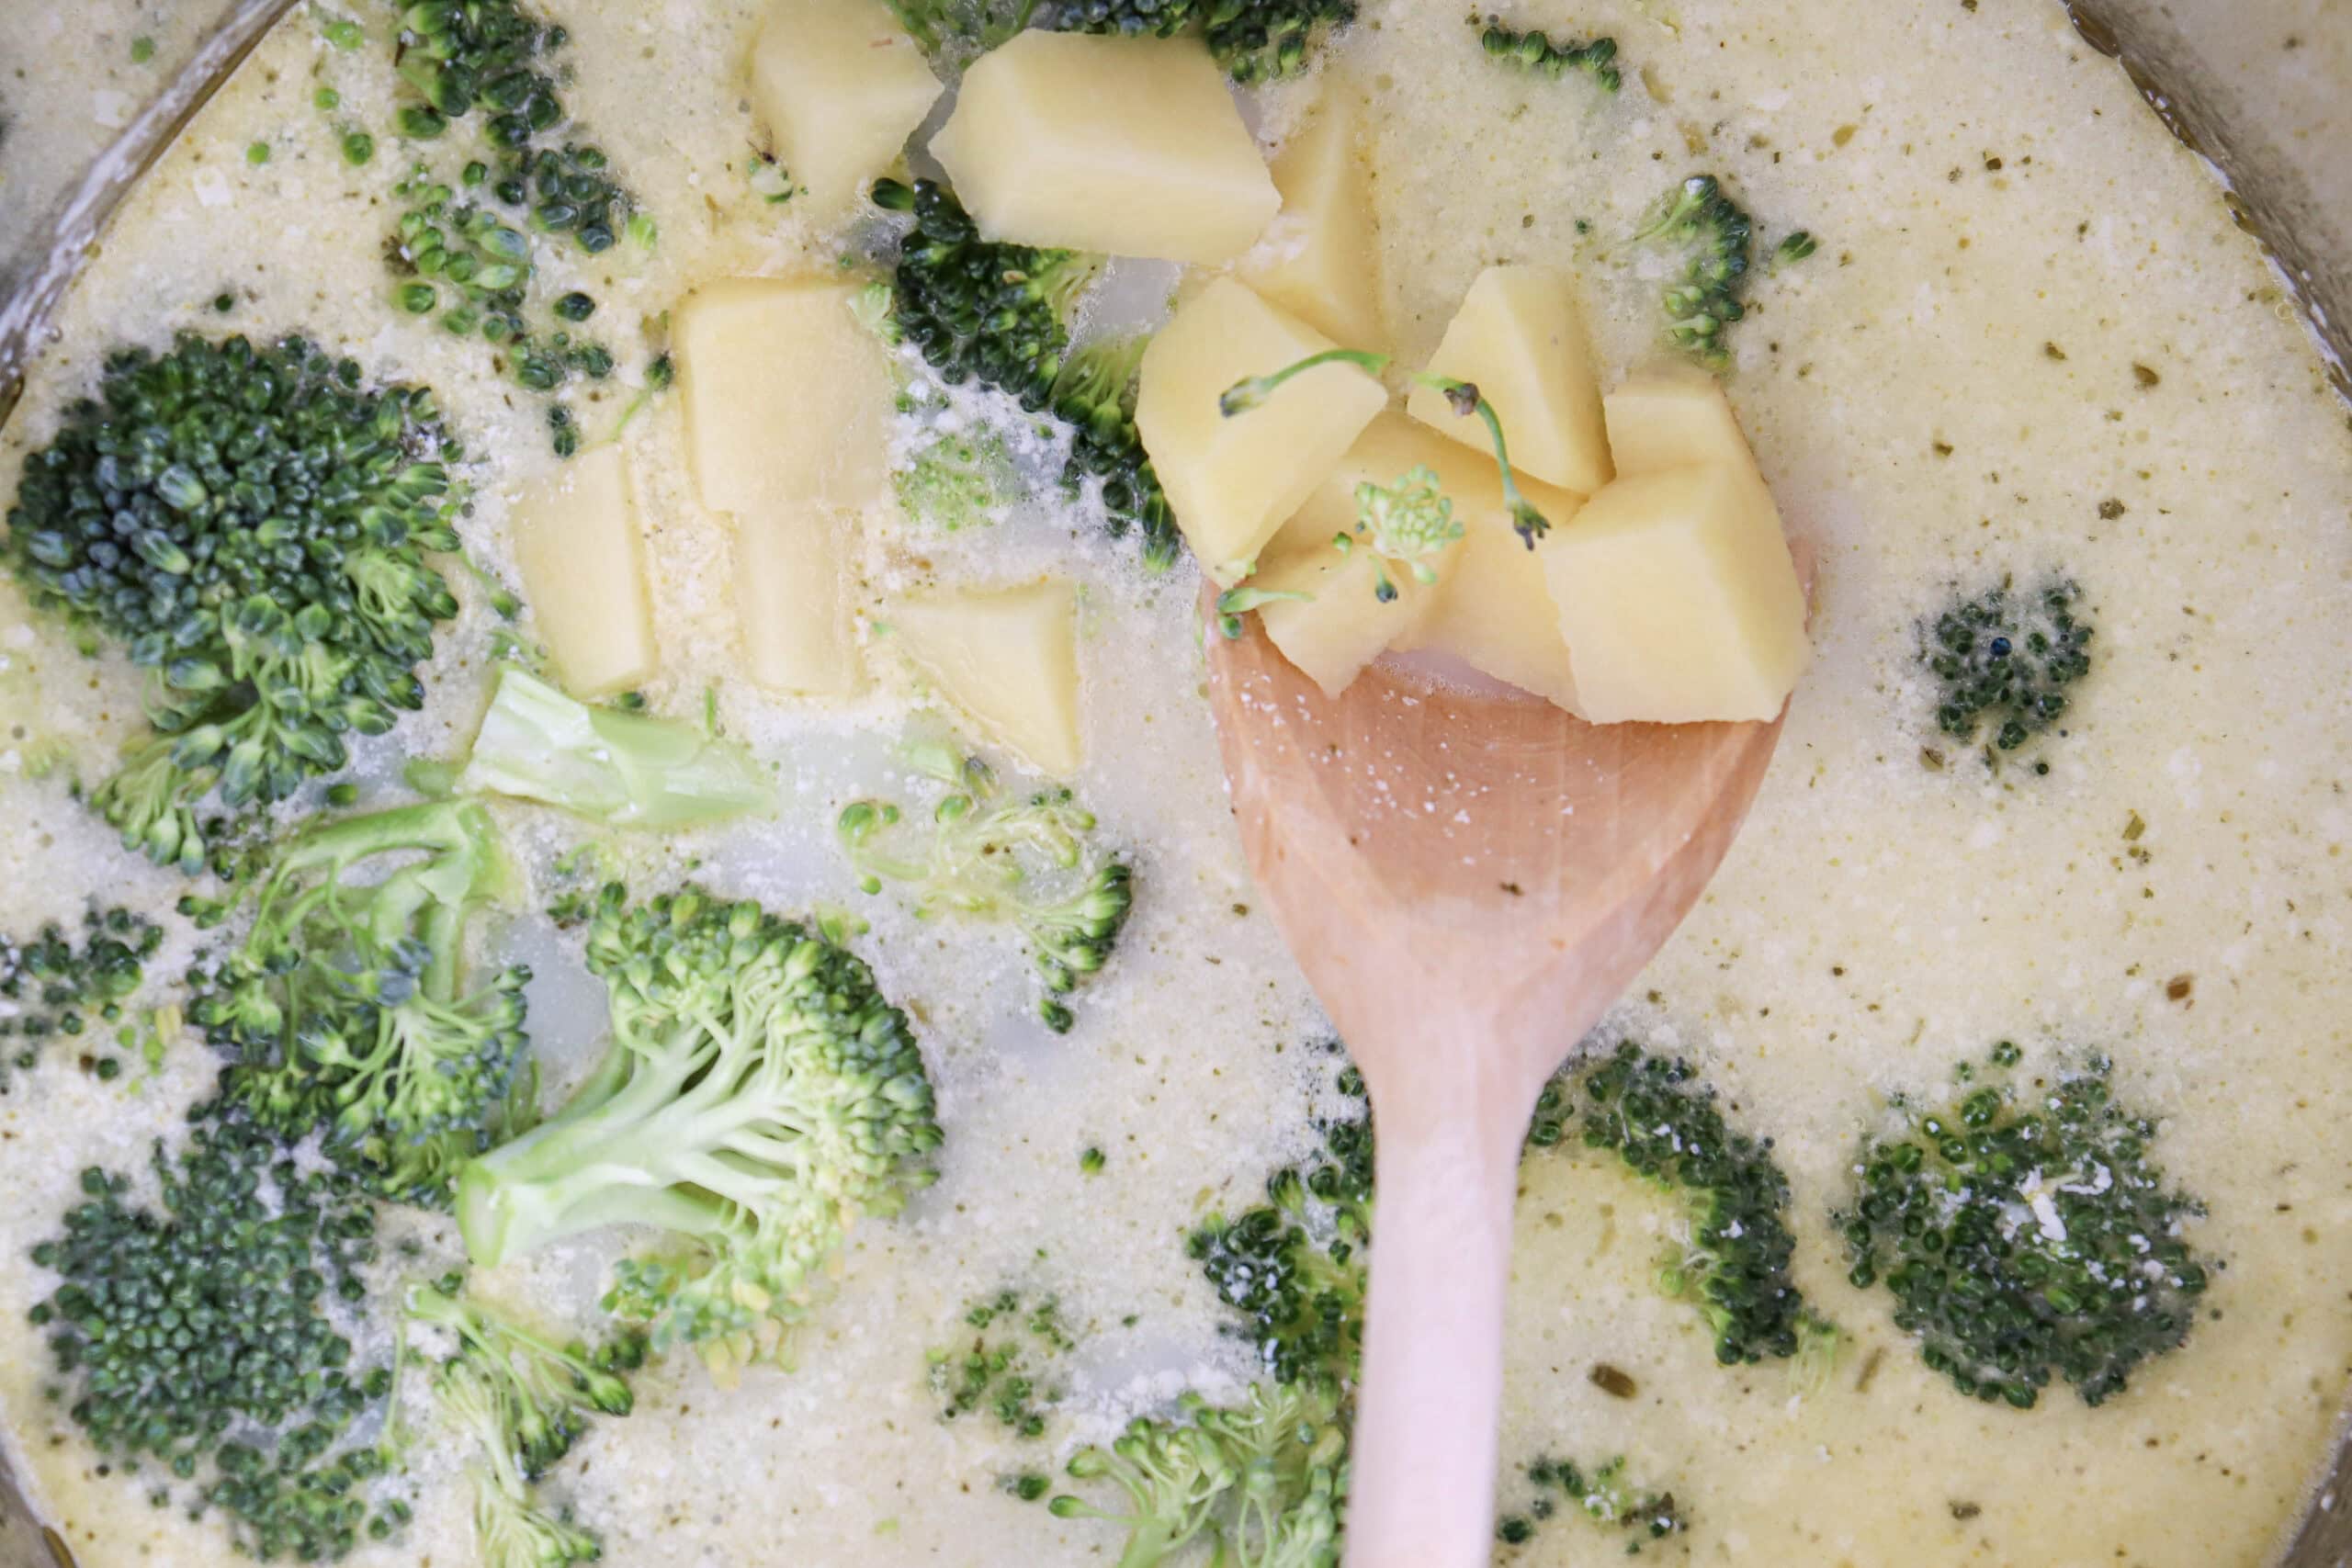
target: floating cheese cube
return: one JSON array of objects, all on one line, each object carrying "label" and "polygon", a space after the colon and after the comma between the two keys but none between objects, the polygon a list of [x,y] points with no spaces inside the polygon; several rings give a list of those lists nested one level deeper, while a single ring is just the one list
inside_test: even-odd
[{"label": "floating cheese cube", "polygon": [[1756,475],[1755,460],[1717,378],[1694,369],[1678,368],[1636,373],[1602,399],[1611,453],[1618,477],[1633,477],[1676,468],[1723,462]]},{"label": "floating cheese cube", "polygon": [[1779,713],[1807,658],[1804,597],[1771,498],[1762,483],[1732,465],[1716,463],[1623,479],[1600,491],[1567,526],[1556,528],[1541,553],[1573,660],[1581,710],[1592,722],[1684,722],[1768,719]]},{"label": "floating cheese cube", "polygon": [[[1429,467],[1466,527],[1467,508],[1487,505],[1499,485],[1490,463],[1482,469],[1478,458],[1396,413],[1383,412],[1371,423],[1338,465],[1267,546],[1264,569],[1248,581],[1251,588],[1310,594],[1309,600],[1272,600],[1257,612],[1263,628],[1283,655],[1331,696],[1337,696],[1374,658],[1413,627],[1431,605],[1464,547],[1459,540],[1425,560],[1437,575],[1437,585],[1423,585],[1406,563],[1381,560],[1356,536],[1358,484],[1390,486],[1417,467]],[[1376,590],[1384,571],[1396,595],[1384,603]],[[1343,553],[1332,541],[1341,534],[1358,541]]]},{"label": "floating cheese cube", "polygon": [[955,111],[929,145],[983,234],[992,239],[1209,265],[1224,263],[1252,245],[1275,214],[1281,198],[1217,66],[1196,39],[1094,35],[1028,30],[978,60],[963,76]]},{"label": "floating cheese cube", "polygon": [[1219,395],[1241,379],[1280,369],[1334,344],[1321,334],[1228,278],[1217,278],[1184,305],[1149,344],[1142,361],[1135,423],[1188,542],[1212,576],[1224,584],[1238,580],[1282,524],[1305,502],[1387,400],[1378,379],[1351,364],[1325,365],[1291,378],[1257,408],[1227,417],[1219,408]]},{"label": "floating cheese cube", "polygon": [[[1590,348],[1569,275],[1553,268],[1501,265],[1487,268],[1472,285],[1428,367],[1431,372],[1475,383],[1501,421],[1514,468],[1549,484],[1589,495],[1613,475]],[[1417,385],[1408,396],[1408,412],[1454,440],[1490,450],[1490,436],[1482,418],[1456,414],[1442,391]]]},{"label": "floating cheese cube", "polygon": [[1271,168],[1283,204],[1280,212],[1240,264],[1240,276],[1263,297],[1347,346],[1378,348],[1384,341],[1377,296],[1378,260],[1364,166],[1358,150],[1356,95],[1343,80],[1330,77],[1316,117],[1285,144]]},{"label": "floating cheese cube", "polygon": [[1493,677],[1575,712],[1578,707],[1578,682],[1545,569],[1545,557],[1579,511],[1579,498],[1521,477],[1519,482],[1525,498],[1544,514],[1552,528],[1532,549],[1512,526],[1497,476],[1488,468],[1491,494],[1467,516],[1468,534],[1463,549],[1442,578],[1432,607],[1396,646],[1401,650],[1427,649],[1446,653]]},{"label": "floating cheese cube", "polygon": [[653,673],[657,660],[644,576],[644,549],[624,454],[617,443],[587,447],[548,476],[531,484],[516,500],[508,518],[524,597],[566,691],[590,699],[637,686]]},{"label": "floating cheese cube", "polygon": [[848,519],[817,509],[763,509],[737,513],[734,563],[739,625],[750,678],[769,690],[796,694],[837,697],[854,694],[864,684],[864,672],[848,609],[842,563]]},{"label": "floating cheese cube", "polygon": [[751,78],[753,108],[775,135],[777,155],[797,189],[797,202],[831,213],[848,206],[866,182],[889,168],[944,90],[916,43],[882,0],[775,0],[768,11],[752,51]]},{"label": "floating cheese cube", "polygon": [[1039,770],[1059,777],[1074,773],[1083,759],[1079,720],[1075,586],[1068,581],[1049,580],[1013,589],[948,592],[898,602],[886,614],[893,639],[945,698],[991,739],[1009,747]]},{"label": "floating cheese cube", "polygon": [[673,313],[673,331],[690,463],[705,506],[742,514],[797,508],[858,509],[879,500],[887,477],[888,434],[897,391],[885,348],[853,315],[850,306],[861,285],[837,280],[733,279],[697,288]]}]

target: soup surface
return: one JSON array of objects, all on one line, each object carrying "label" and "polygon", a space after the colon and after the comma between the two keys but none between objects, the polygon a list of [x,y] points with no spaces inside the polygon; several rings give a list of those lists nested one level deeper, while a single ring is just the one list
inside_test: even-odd
[{"label": "soup surface", "polygon": [[[1719,1368],[1702,1320],[1652,1280],[1678,1205],[1582,1149],[1529,1158],[1510,1308],[1502,1508],[1525,1510],[1528,1460],[1565,1456],[1672,1494],[1690,1528],[1643,1550],[1671,1561],[2213,1568],[2267,1562],[2298,1516],[2338,1420],[2352,1349],[2352,1099],[2345,1010],[2352,616],[2352,432],[2288,299],[2212,181],[2047,0],[1892,6],[1845,0],[1595,0],[1514,19],[1619,39],[1623,92],[1507,71],[1478,51],[1457,6],[1370,4],[1311,77],[1251,92],[1249,111],[1271,148],[1323,91],[1361,96],[1393,346],[1417,363],[1483,265],[1540,260],[1578,269],[1604,380],[1659,358],[1658,262],[1624,240],[1673,180],[1716,171],[1772,237],[1803,227],[1819,252],[1757,281],[1725,383],[1790,524],[1816,541],[1815,655],[1751,820],[1706,897],[1592,1046],[1629,1038],[1697,1064],[1739,1128],[1769,1137],[1792,1185],[1797,1283],[1845,1337],[1826,1382],[1800,1384],[1781,1362]],[[999,1484],[1193,1388],[1230,1394],[1254,1370],[1182,1239],[1206,1212],[1248,1203],[1331,1107],[1319,1010],[1251,895],[1203,703],[1191,566],[1154,579],[1047,485],[992,527],[944,535],[891,513],[865,519],[856,594],[1064,572],[1082,581],[1083,799],[1137,868],[1135,918],[1066,1037],[1043,1033],[1019,953],[989,932],[858,893],[831,830],[842,803],[897,779],[899,742],[938,721],[889,682],[838,706],[766,695],[739,672],[724,522],[695,503],[675,397],[651,400],[625,434],[650,549],[663,711],[714,711],[783,781],[778,819],[624,844],[633,881],[696,876],[786,910],[854,903],[873,926],[855,944],[917,1021],[947,1129],[940,1181],[899,1218],[865,1226],[793,1369],[717,1384],[685,1354],[642,1374],[636,1414],[597,1423],[552,1482],[620,1564],[1109,1562],[1117,1532],[1010,1498]],[[2163,1119],[2161,1161],[2207,1208],[2191,1239],[2221,1265],[2188,1340],[2096,1409],[2057,1386],[2029,1412],[1962,1397],[1894,1325],[1885,1292],[1855,1290],[1830,1215],[1887,1095],[1932,1094],[2002,1039],[2039,1072],[2092,1049],[2112,1055],[2120,1093]],[[432,385],[470,451],[472,556],[511,575],[505,509],[551,467],[544,403],[499,375],[483,348],[395,312],[379,246],[403,164],[381,61],[333,46],[306,6],[267,39],[127,204],[72,297],[0,444],[4,487],[122,341],[162,344],[175,330],[308,334],[383,375]],[[864,236],[765,197],[740,64],[760,9],[747,0],[565,0],[575,109],[661,224],[658,249],[551,255],[551,284],[592,288],[621,372],[571,406],[592,437],[618,423],[669,306],[709,278],[831,269]],[[56,1376],[28,1312],[56,1280],[17,1259],[57,1227],[86,1165],[138,1169],[218,1068],[196,1036],[107,1081],[57,1049],[0,1098],[0,1385],[13,1472],[85,1565],[225,1560],[225,1538],[107,1469],[48,1392]],[[181,880],[121,850],[62,782],[98,774],[141,713],[138,681],[0,591],[0,930],[75,919],[93,894],[165,918],[175,962],[200,942],[170,910]],[[2004,581],[2074,581],[2098,637],[2064,728],[1994,767],[1939,735],[1918,628],[1951,597]],[[1049,1436],[1026,1443],[979,1417],[943,1424],[923,1369],[969,1300],[1008,1285],[1057,1296],[1079,1337]],[[470,581],[427,674],[428,707],[362,755],[368,798],[393,798],[409,758],[458,754],[481,711],[497,624]],[[498,941],[534,965],[531,1032],[560,1085],[598,1044],[599,1000],[571,939],[521,918]],[[593,1328],[602,1280],[632,1238],[599,1233],[476,1279],[476,1288]],[[419,1448],[414,1525],[353,1563],[472,1561],[458,1461]],[[1531,1563],[1613,1561],[1635,1537],[1564,1512],[1504,1557]],[[447,1220],[405,1210],[388,1218],[384,1278],[437,1272],[458,1255]],[[503,804],[499,819],[541,893],[580,828],[552,813]],[[375,125],[382,150],[356,168],[340,152],[349,125]]]}]

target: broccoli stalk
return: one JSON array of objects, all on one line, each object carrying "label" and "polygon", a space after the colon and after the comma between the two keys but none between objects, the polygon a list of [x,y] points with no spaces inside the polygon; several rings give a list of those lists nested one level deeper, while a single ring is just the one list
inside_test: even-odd
[{"label": "broccoli stalk", "polygon": [[[1531,548],[1549,530],[1549,522],[1519,491],[1510,463],[1502,425],[1493,406],[1472,383],[1424,371],[1410,374],[1410,380],[1442,392],[1456,416],[1477,415],[1486,423],[1494,447],[1504,495],[1515,530]],[[1238,380],[1219,396],[1219,413],[1228,418],[1254,410],[1291,378],[1328,363],[1354,363],[1375,376],[1385,372],[1395,356],[1356,349],[1336,348],[1313,354],[1276,371]]]},{"label": "broccoli stalk", "polygon": [[[465,936],[471,916],[505,886],[506,868],[486,813],[477,805],[445,800],[328,821],[305,830],[280,852],[256,897],[245,940],[200,980],[190,1018],[232,1062],[221,1078],[225,1098],[288,1138],[323,1129],[328,1152],[383,1196],[434,1204],[446,1202],[454,1168],[481,1149],[507,1113],[506,1098],[523,1046],[526,970],[512,966],[470,989],[460,981]],[[353,879],[361,868],[381,874],[372,884]]]},{"label": "broccoli stalk", "polygon": [[748,752],[695,727],[645,713],[587,705],[525,670],[505,666],[456,787],[467,793],[495,793],[554,805],[608,826],[666,829],[699,825],[775,807],[775,789]]},{"label": "broccoli stalk", "polygon": [[889,1215],[934,1176],[927,1156],[941,1142],[929,1080],[903,1015],[883,997],[863,962],[752,902],[728,903],[693,887],[633,907],[618,883],[605,886],[587,933],[588,964],[607,985],[613,1043],[603,1064],[570,1104],[540,1127],[466,1167],[458,1184],[458,1215],[469,1255],[485,1267],[605,1224],[635,1222],[667,1230],[686,1246],[684,1257],[622,1263],[607,1308],[650,1326],[655,1348],[691,1343],[721,1367],[777,1352],[861,1215]]}]

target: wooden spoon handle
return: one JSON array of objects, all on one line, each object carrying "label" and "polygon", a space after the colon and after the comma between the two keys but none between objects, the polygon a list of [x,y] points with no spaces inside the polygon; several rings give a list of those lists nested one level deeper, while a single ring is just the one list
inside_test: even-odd
[{"label": "wooden spoon handle", "polygon": [[1408,1104],[1379,1104],[1367,1341],[1355,1434],[1347,1528],[1346,1568],[1481,1568],[1490,1562],[1501,1390],[1504,1307],[1522,1118],[1499,1129],[1492,1113]]}]

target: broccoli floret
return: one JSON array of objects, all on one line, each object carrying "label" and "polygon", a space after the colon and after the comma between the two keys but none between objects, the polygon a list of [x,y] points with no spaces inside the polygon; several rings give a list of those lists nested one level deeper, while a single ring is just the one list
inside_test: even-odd
[{"label": "broccoli floret", "polygon": [[505,865],[487,815],[478,804],[440,801],[321,822],[287,843],[258,892],[246,938],[198,980],[189,1016],[231,1062],[221,1079],[226,1098],[289,1139],[321,1129],[329,1153],[382,1196],[438,1206],[447,1203],[455,1168],[487,1145],[503,1118],[524,1039],[526,969],[512,966],[469,988],[462,981],[465,934],[471,917],[504,887]]},{"label": "broccoli floret", "polygon": [[1036,12],[1038,25],[1058,30],[1173,37],[1198,22],[1211,53],[1235,82],[1246,84],[1275,80],[1303,72],[1322,30],[1352,22],[1357,13],[1353,0],[1047,0]]},{"label": "broccoli floret", "polygon": [[2168,1184],[2153,1154],[2158,1123],[2112,1098],[2109,1060],[2098,1055],[2063,1074],[2021,1077],[2019,1048],[2007,1042],[1994,1047],[1984,1071],[1963,1065],[1957,1104],[1924,1112],[1902,1104],[1903,1131],[1866,1142],[1854,1166],[1855,1192],[1838,1216],[1858,1288],[1883,1282],[1896,1299],[1895,1325],[1918,1337],[1922,1359],[1963,1393],[2030,1409],[2055,1373],[2092,1406],[2122,1391],[2132,1370],[2186,1341],[2209,1273],[2183,1236],[2202,1208],[2193,1197]]},{"label": "broccoli floret", "polygon": [[1713,1332],[1717,1359],[1726,1365],[1796,1356],[1809,1333],[1807,1310],[1789,1271],[1795,1242],[1784,1217],[1790,1196],[1787,1179],[1771,1156],[1771,1144],[1730,1131],[1715,1104],[1715,1096],[1686,1061],[1649,1055],[1631,1042],[1623,1042],[1611,1057],[1583,1077],[1582,1137],[1588,1147],[1614,1151],[1632,1171],[1680,1194],[1688,1203],[1688,1233],[1659,1264],[1658,1282],[1666,1293],[1698,1306]]},{"label": "broccoli floret", "polygon": [[[1725,194],[1715,175],[1696,175],[1687,178],[1657,203],[1647,221],[1632,237],[1634,241],[1680,249],[1688,257],[1680,274],[1668,284],[1662,297],[1669,338],[1708,367],[1720,369],[1730,363],[1725,331],[1746,315],[1743,296],[1750,277],[1754,226],[1750,217]],[[1816,245],[1812,235],[1800,230],[1789,235],[1775,251],[1775,265],[1808,256]]]},{"label": "broccoli floret", "polygon": [[461,792],[501,794],[556,806],[607,826],[663,829],[695,826],[773,808],[776,798],[771,780],[749,752],[695,726],[641,712],[585,705],[521,668],[506,666],[456,785]]},{"label": "broccoli floret", "polygon": [[689,1343],[722,1367],[778,1353],[860,1216],[890,1214],[934,1176],[929,1156],[941,1142],[929,1080],[906,1021],[860,960],[749,901],[730,902],[693,887],[633,905],[618,882],[606,886],[586,935],[588,964],[606,984],[613,1046],[572,1101],[541,1126],[467,1166],[458,1183],[458,1215],[469,1255],[485,1267],[587,1229],[632,1221],[670,1232],[684,1254],[623,1262],[605,1305],[626,1320],[648,1324],[656,1349]]},{"label": "broccoli floret", "polygon": [[1043,1437],[1050,1411],[1059,1403],[1059,1392],[1040,1382],[1046,1372],[1039,1361],[1050,1362],[1074,1349],[1076,1342],[1061,1318],[1058,1302],[1050,1295],[1032,1301],[1009,1288],[969,1306],[958,1322],[967,1332],[955,1345],[931,1349],[926,1358],[930,1391],[940,1400],[943,1423],[983,1408],[991,1411],[1000,1425],[1023,1439]]},{"label": "broccoli floret", "polygon": [[892,482],[901,508],[910,517],[947,533],[993,525],[1019,497],[1020,491],[1010,457],[1000,439],[984,430],[974,432],[943,431],[924,442],[908,461],[893,469]]},{"label": "broccoli floret", "polygon": [[1362,545],[1374,560],[1375,596],[1383,604],[1394,602],[1398,592],[1386,570],[1390,562],[1403,567],[1419,584],[1433,585],[1439,577],[1430,558],[1464,536],[1464,525],[1453,516],[1452,501],[1440,490],[1437,473],[1424,465],[1417,465],[1387,487],[1367,479],[1359,483],[1353,494],[1359,514],[1354,533],[1336,535],[1332,544],[1344,554]]},{"label": "broccoli floret", "polygon": [[1473,14],[1469,25],[1481,28],[1480,43],[1487,55],[1555,80],[1571,68],[1587,73],[1604,92],[1616,93],[1622,86],[1622,70],[1616,62],[1617,44],[1612,37],[1600,37],[1588,41],[1554,44],[1542,30],[1521,32],[1506,27],[1498,17],[1490,15],[1482,19]]},{"label": "broccoli floret", "polygon": [[1109,1447],[1083,1449],[1069,1461],[1067,1473],[1077,1482],[1107,1481],[1125,1496],[1126,1508],[1114,1513],[1068,1493],[1048,1505],[1056,1517],[1102,1519],[1127,1530],[1118,1568],[1158,1568],[1197,1540],[1209,1543],[1214,1562],[1241,1568],[1337,1568],[1347,1486],[1348,1432],[1338,1391],[1320,1383],[1260,1383],[1231,1406],[1212,1406],[1196,1395],[1185,1395],[1174,1420],[1136,1419]]},{"label": "broccoli floret", "polygon": [[996,48],[1027,28],[1040,0],[888,0],[890,9],[909,33],[931,56],[969,57]]},{"label": "broccoli floret", "polygon": [[[1442,392],[1456,417],[1477,416],[1486,423],[1496,455],[1504,497],[1514,528],[1530,548],[1549,530],[1549,521],[1520,492],[1510,460],[1503,429],[1493,405],[1483,397],[1476,384],[1424,371],[1410,373],[1411,381]],[[1351,363],[1376,376],[1387,371],[1395,356],[1354,349],[1338,348],[1314,354],[1273,372],[1242,379],[1220,394],[1219,406],[1223,417],[1236,417],[1258,407],[1289,378],[1328,363]]]},{"label": "broccoli floret", "polygon": [[457,601],[424,556],[458,547],[451,522],[463,501],[443,464],[461,455],[445,434],[430,392],[405,385],[364,389],[356,362],[331,360],[299,338],[258,349],[238,336],[217,342],[185,334],[167,355],[127,349],[107,359],[97,400],[74,403],[56,439],[27,460],[6,533],[7,563],[40,606],[118,642],[153,678],[147,708],[155,734],[134,744],[123,768],[87,796],[129,846],[193,874],[209,852],[196,810],[213,793],[232,810],[283,800],[307,780],[345,767],[349,736],[380,734],[424,699],[415,667],[431,653],[435,624],[456,614]]},{"label": "broccoli floret", "polygon": [[1361,1076],[1351,1066],[1338,1073],[1337,1088],[1351,1111],[1316,1123],[1323,1145],[1313,1159],[1275,1171],[1267,1182],[1268,1200],[1230,1218],[1212,1213],[1187,1239],[1188,1249],[1226,1304],[1241,1315],[1236,1332],[1252,1343],[1268,1372],[1279,1382],[1316,1381],[1338,1388],[1351,1388],[1362,1352],[1373,1190],[1373,1134]]},{"label": "broccoli floret", "polygon": [[377,1256],[372,1205],[333,1172],[303,1169],[288,1148],[258,1125],[216,1106],[198,1111],[190,1142],[175,1156],[154,1148],[159,1207],[136,1203],[129,1178],[93,1167],[81,1178],[85,1201],[64,1216],[63,1235],[32,1248],[31,1262],[62,1277],[29,1316],[44,1331],[57,1374],[74,1390],[68,1413],[117,1472],[146,1483],[155,1496],[192,1483],[192,1509],[220,1508],[241,1550],[259,1557],[338,1558],[364,1538],[381,1540],[407,1517],[404,1503],[371,1503],[369,1483],[386,1468],[383,1453],[350,1440],[356,1423],[379,1406],[390,1385],[390,1369],[359,1370],[339,1318],[365,1307],[360,1269]]},{"label": "broccoli floret", "polygon": [[1100,481],[1102,502],[1116,534],[1132,525],[1139,531],[1146,567],[1156,571],[1173,564],[1182,547],[1172,511],[1134,422],[1141,361],[1148,338],[1132,334],[1088,344],[1067,356],[1056,378],[1051,398],[1052,412],[1073,427],[1072,451],[1063,478],[1073,489],[1090,478]]},{"label": "broccoli floret", "polygon": [[475,1520],[482,1562],[491,1568],[531,1568],[596,1560],[602,1550],[594,1533],[540,1505],[535,1483],[568,1453],[593,1415],[628,1416],[634,1398],[622,1371],[642,1366],[646,1348],[642,1336],[627,1332],[595,1351],[580,1342],[561,1347],[461,1294],[457,1276],[410,1290],[406,1305],[408,1321],[448,1333],[456,1344],[435,1375],[433,1389],[443,1413],[480,1450],[470,1472],[475,1495]]},{"label": "broccoli floret", "polygon": [[1563,1503],[1598,1524],[1618,1527],[1630,1536],[1627,1551],[1638,1551],[1640,1540],[1660,1540],[1687,1530],[1690,1523],[1670,1493],[1635,1487],[1625,1479],[1626,1459],[1619,1455],[1588,1471],[1570,1461],[1539,1458],[1526,1466],[1526,1473],[1536,1493],[1524,1513],[1505,1516],[1497,1523],[1497,1540],[1510,1546],[1532,1541],[1541,1523],[1555,1516]]},{"label": "broccoli floret", "polygon": [[0,1058],[0,1087],[5,1087],[8,1068],[31,1069],[48,1040],[80,1037],[96,1024],[119,1024],[126,1017],[124,1005],[145,982],[145,964],[162,943],[162,928],[119,906],[101,911],[94,907],[85,913],[78,944],[57,924],[45,925],[32,941],[20,943],[0,935],[0,1052],[12,1041],[17,1047]]},{"label": "broccoli floret", "polygon": [[1055,1032],[1065,1032],[1075,1021],[1068,999],[1080,984],[1106,964],[1132,908],[1132,873],[1116,855],[1091,849],[1096,822],[1066,788],[1046,789],[1022,799],[1007,798],[986,762],[940,747],[917,746],[906,753],[912,769],[950,787],[931,811],[927,832],[920,829],[892,802],[854,801],[838,818],[837,833],[867,894],[878,894],[887,881],[908,884],[919,892],[918,916],[949,912],[1006,922],[1024,938],[1045,987],[1039,1015]]},{"label": "broccoli floret", "polygon": [[[2069,689],[2090,672],[2089,645],[2095,630],[2076,613],[2080,592],[2073,582],[2060,580],[2030,594],[2018,593],[2008,581],[1973,597],[1958,598],[1920,631],[1920,659],[1937,683],[1936,722],[1943,733],[1972,747],[1992,731],[1983,753],[1989,763],[2053,728],[2070,709]],[[2037,763],[2037,772],[2047,773],[2047,761]]]}]

